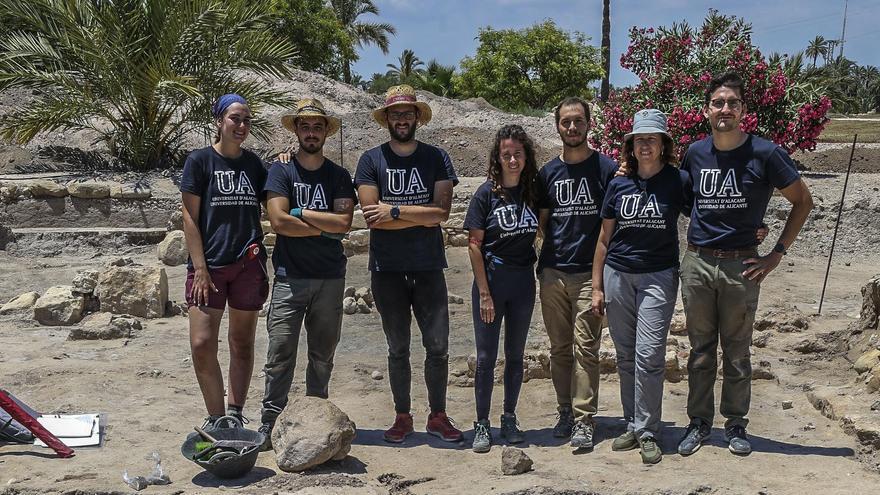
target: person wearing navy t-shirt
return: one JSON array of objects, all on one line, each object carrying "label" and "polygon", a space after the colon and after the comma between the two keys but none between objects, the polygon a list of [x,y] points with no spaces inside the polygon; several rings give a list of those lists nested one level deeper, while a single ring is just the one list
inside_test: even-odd
[{"label": "person wearing navy t-shirt", "polygon": [[677,224],[679,213],[690,208],[688,175],[674,166],[677,161],[673,141],[668,134],[666,115],[654,108],[635,113],[633,130],[624,137],[621,162],[629,175],[615,177],[608,186],[601,212],[603,220],[593,264],[592,311],[597,316],[607,314],[610,335],[614,341],[620,378],[620,395],[628,431],[613,441],[612,450],[619,451],[640,448],[643,463],[652,464],[661,461],[662,453],[658,444],[665,368],[666,341],[678,291],[679,244]]},{"label": "person wearing navy t-shirt", "polygon": [[594,416],[598,409],[599,355],[602,319],[590,313],[592,293],[592,262],[601,224],[600,209],[607,187],[618,167],[610,158],[591,149],[587,142],[590,121],[589,106],[583,99],[572,97],[562,101],[554,111],[557,130],[563,143],[562,155],[545,164],[538,174],[542,197],[539,203],[539,220],[544,238],[537,268],[543,319],[550,341],[550,370],[557,399],[559,419],[552,433],[559,438],[570,437],[571,447],[589,449],[593,444]]},{"label": "person wearing navy t-shirt", "polygon": [[[689,455],[697,451],[710,434],[714,416],[714,385],[717,374],[717,346],[720,338],[723,357],[723,382],[719,412],[725,417],[725,437],[733,454],[745,455],[751,452],[746,430],[751,390],[750,346],[761,281],[776,267],[799,233],[813,206],[812,196],[787,153],[772,142],[742,131],[739,126],[747,110],[742,79],[735,73],[728,72],[712,79],[706,89],[704,112],[711,126],[711,136],[692,144],[683,158],[682,167],[690,175],[694,200],[688,233],[688,246],[681,263],[681,289],[691,349],[688,361],[688,413],[690,424],[678,447],[679,454]],[[756,230],[761,224],[773,190],[777,190],[793,205],[775,247],[769,254],[758,256]]]},{"label": "person wearing navy t-shirt", "polygon": [[440,224],[448,219],[455,176],[450,176],[451,162],[444,151],[415,139],[416,128],[431,121],[431,107],[418,100],[412,87],[403,84],[388,89],[383,107],[372,112],[373,119],[389,131],[390,141],[363,153],[357,166],[355,181],[365,220],[370,230],[369,267],[371,271],[371,287],[388,345],[389,378],[396,414],[394,424],[384,434],[385,441],[399,443],[414,431],[411,405],[410,324],[414,314],[420,330],[426,355],[424,369],[430,412],[425,431],[447,441],[461,441],[462,435],[446,415],[446,394],[448,375],[448,349],[449,319],[447,290],[443,269],[447,267]]},{"label": "person wearing navy t-shirt", "polygon": [[[347,260],[341,242],[351,225],[355,201],[355,194],[351,176],[347,170],[323,156],[324,141],[339,130],[342,121],[327,113],[319,100],[308,98],[297,102],[293,113],[281,117],[282,125],[296,135],[300,148],[287,163],[275,162],[270,169],[266,185],[268,217],[277,237],[273,255],[275,277],[267,320],[269,342],[265,369],[265,390],[259,431],[269,438],[277,417],[287,405],[295,367],[300,331],[304,322],[307,334],[308,364],[306,371],[306,395],[327,398],[335,351],[341,335],[343,309],[342,305]],[[269,449],[272,443],[267,440],[263,449]]]},{"label": "person wearing navy t-shirt", "polygon": [[[191,152],[186,161],[180,183],[182,198],[183,227],[190,258],[188,265],[185,295],[188,307],[191,350],[196,376],[209,414],[203,427],[240,426],[243,419],[242,413],[253,368],[253,348],[257,317],[269,293],[265,265],[266,257],[260,220],[264,186],[267,173],[262,161],[253,153],[240,147],[249,134],[252,116],[245,99],[236,94],[228,94],[219,98],[212,108],[217,127],[214,145]],[[228,340],[230,352],[228,402],[224,410],[224,383],[217,355],[219,329],[224,311],[228,304]]]},{"label": "person wearing navy t-shirt", "polygon": [[472,311],[477,359],[474,383],[477,417],[472,448],[476,452],[489,452],[491,444],[489,415],[502,320],[505,326],[504,411],[500,419],[501,436],[510,443],[521,443],[525,437],[519,427],[515,412],[523,377],[523,356],[535,300],[535,281],[533,270],[536,259],[534,244],[538,229],[537,206],[537,167],[533,142],[520,125],[506,125],[498,131],[490,153],[487,181],[478,188],[471,199],[464,224],[469,233],[469,255],[474,275],[472,291]]}]

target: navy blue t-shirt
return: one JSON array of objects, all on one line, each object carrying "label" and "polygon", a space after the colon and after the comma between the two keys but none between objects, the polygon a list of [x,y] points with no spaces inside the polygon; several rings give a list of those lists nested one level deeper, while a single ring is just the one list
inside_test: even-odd
[{"label": "navy blue t-shirt", "polygon": [[[233,159],[222,156],[212,146],[192,151],[186,159],[180,185],[180,191],[193,194],[201,198],[198,224],[207,265],[212,268],[230,265],[243,256],[247,247],[254,242],[262,242],[263,234],[260,223],[261,211],[260,203],[265,197],[263,190],[266,180],[267,172],[263,163],[257,155],[244,149],[238,158]],[[193,267],[190,259],[189,266]]]},{"label": "navy blue t-shirt", "polygon": [[679,265],[678,218],[688,202],[689,175],[668,164],[654,176],[646,180],[635,177],[615,177],[610,183],[606,193],[601,215],[603,219],[616,219],[616,225],[609,244],[606,262],[613,269],[628,273],[649,273],[665,270]]},{"label": "navy blue t-shirt", "polygon": [[773,190],[785,188],[798,180],[800,176],[792,160],[784,150],[772,142],[750,134],[744,144],[732,150],[722,151],[715,148],[711,136],[693,144],[688,148],[681,166],[691,177],[694,201],[687,241],[695,245],[715,249],[732,250],[757,246],[756,231],[762,223]]},{"label": "navy blue t-shirt", "polygon": [[[395,154],[387,142],[367,151],[360,158],[355,175],[355,186],[370,185],[378,188],[380,201],[393,205],[423,205],[433,203],[434,186],[437,181],[452,180],[446,167],[452,167],[448,156],[438,148],[419,141],[415,152],[405,158]],[[437,226],[433,227],[416,226],[398,230],[371,229],[369,269],[373,271],[418,271],[442,269],[447,267],[441,228]]]},{"label": "navy blue t-shirt", "polygon": [[[276,162],[270,168],[265,190],[288,198],[290,208],[300,208],[318,211],[332,212],[335,199],[355,199],[355,194],[351,176],[347,170],[328,159],[316,170],[311,171],[302,167],[294,157],[288,164]],[[309,279],[329,279],[345,277],[347,259],[344,253],[341,241],[322,236],[290,237],[278,234],[273,255],[273,264],[276,276]]]},{"label": "navy blue t-shirt", "polygon": [[485,259],[490,262],[517,267],[530,267],[537,261],[533,245],[538,229],[538,219],[534,210],[522,202],[521,195],[522,186],[505,189],[507,200],[492,192],[493,186],[492,181],[487,181],[478,188],[471,199],[464,224],[464,229],[477,229],[485,231],[481,250]]},{"label": "navy blue t-shirt", "polygon": [[567,164],[558,157],[547,163],[539,172],[539,182],[542,195],[538,208],[551,210],[538,263],[538,272],[545,268],[552,268],[568,273],[579,273],[590,272],[601,225],[600,210],[607,186],[619,166],[610,158],[595,151],[585,161],[575,164]]}]

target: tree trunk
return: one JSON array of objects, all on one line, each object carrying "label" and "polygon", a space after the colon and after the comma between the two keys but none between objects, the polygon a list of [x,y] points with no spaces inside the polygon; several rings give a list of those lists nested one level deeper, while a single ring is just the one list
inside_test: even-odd
[{"label": "tree trunk", "polygon": [[601,83],[600,96],[601,101],[605,102],[608,100],[610,91],[610,43],[610,0],[603,0],[602,40],[601,45],[602,64],[604,73]]},{"label": "tree trunk", "polygon": [[352,79],[351,70],[351,66],[350,68],[351,62],[347,59],[343,61],[342,67],[343,69],[343,81],[347,84],[351,84]]}]

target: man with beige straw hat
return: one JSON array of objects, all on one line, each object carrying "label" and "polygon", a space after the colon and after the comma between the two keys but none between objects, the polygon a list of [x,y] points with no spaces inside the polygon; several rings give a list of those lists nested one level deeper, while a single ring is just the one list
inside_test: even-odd
[{"label": "man with beige straw hat", "polygon": [[[306,372],[306,395],[327,398],[335,350],[340,338],[342,321],[342,306],[347,258],[344,254],[341,239],[350,228],[356,199],[351,176],[347,170],[323,156],[324,141],[339,130],[341,122],[338,118],[327,114],[320,100],[310,98],[297,101],[294,113],[282,116],[282,125],[297,136],[299,149],[289,162],[272,164],[266,184],[268,216],[277,238],[272,261],[276,272],[267,322],[269,341],[265,371],[266,381],[260,429],[268,438],[276,419],[287,403],[293,376],[300,330],[304,321],[308,337],[308,366]],[[267,440],[266,449],[272,444]]]},{"label": "man with beige straw hat", "polygon": [[371,230],[369,261],[373,296],[381,318],[388,345],[389,378],[396,414],[394,425],[383,434],[386,441],[400,443],[414,430],[411,409],[410,325],[413,313],[420,329],[426,354],[424,371],[430,409],[426,431],[446,441],[461,441],[462,435],[446,414],[449,321],[447,291],[443,270],[447,267],[440,223],[448,219],[455,176],[450,176],[451,165],[446,154],[438,148],[415,140],[416,128],[431,121],[431,107],[418,100],[412,87],[403,85],[390,88],[386,94],[384,105],[372,113],[374,120],[389,130],[390,141],[363,153],[358,164],[355,179],[366,222]]}]

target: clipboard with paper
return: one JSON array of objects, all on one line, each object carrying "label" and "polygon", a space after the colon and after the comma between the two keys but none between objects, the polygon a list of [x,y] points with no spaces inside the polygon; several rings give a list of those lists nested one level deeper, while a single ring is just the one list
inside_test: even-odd
[{"label": "clipboard with paper", "polygon": [[[43,415],[37,418],[38,422],[66,445],[70,447],[96,446],[101,444],[101,419],[100,414],[77,414],[71,415],[59,414]],[[45,443],[36,438],[34,445],[46,447]]]}]

